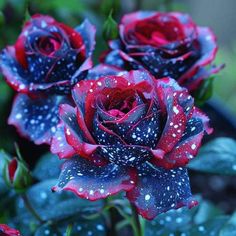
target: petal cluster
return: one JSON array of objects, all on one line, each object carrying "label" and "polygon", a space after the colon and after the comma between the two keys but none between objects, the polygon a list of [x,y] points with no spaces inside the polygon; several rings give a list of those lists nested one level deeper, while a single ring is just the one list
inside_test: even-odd
[{"label": "petal cluster", "polygon": [[[208,125],[209,119],[193,105],[193,99],[185,89],[180,87],[173,79],[167,78],[157,80],[146,71],[141,71],[120,72],[120,74],[103,76],[95,80],[88,80],[77,83],[72,93],[75,107],[66,104],[60,105],[60,112],[61,124],[52,141],[51,151],[57,154],[62,158],[69,158],[63,166],[58,184],[52,189],[56,191],[65,190],[71,190],[81,197],[91,200],[95,200],[112,195],[122,190],[126,191],[128,199],[136,205],[140,214],[150,220],[162,212],[185,205],[190,207],[194,205],[191,194],[187,172],[185,166],[197,153],[200,146],[203,135],[212,131]],[[159,188],[155,188],[158,183]],[[168,192],[169,196],[165,197]]]}]

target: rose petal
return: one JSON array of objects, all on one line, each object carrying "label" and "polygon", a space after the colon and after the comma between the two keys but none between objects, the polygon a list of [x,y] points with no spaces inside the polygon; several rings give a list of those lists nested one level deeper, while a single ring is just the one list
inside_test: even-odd
[{"label": "rose petal", "polygon": [[58,113],[58,109],[60,104],[65,102],[70,103],[67,97],[63,96],[52,95],[47,97],[43,97],[31,98],[27,95],[23,94],[18,94],[14,101],[12,110],[8,120],[8,123],[15,126],[21,135],[27,137],[33,141],[37,144],[47,143],[49,144],[52,136],[55,134],[57,125],[59,120]]},{"label": "rose petal", "polygon": [[63,103],[60,107],[60,111],[59,112],[61,120],[64,122],[64,130],[67,143],[73,147],[73,148],[76,152],[84,157],[87,157],[94,152],[98,145],[92,144],[89,141],[85,133],[80,128],[77,121],[76,113],[76,109],[68,105],[64,104]]},{"label": "rose petal", "polygon": [[58,125],[57,130],[55,134],[52,139],[50,151],[54,154],[56,154],[61,158],[69,158],[76,154],[76,152],[73,148],[72,146],[71,146],[67,143],[64,131],[65,129],[63,123],[62,123]]},{"label": "rose petal", "polygon": [[139,122],[133,125],[133,126],[128,132],[124,133],[124,140],[129,144],[145,146],[152,148],[155,148],[157,144],[161,134],[163,125],[161,121],[162,118],[160,112],[155,104],[153,104],[150,109],[149,114],[147,114],[142,120],[140,117]]},{"label": "rose petal", "polygon": [[91,70],[90,69],[86,78],[88,80],[96,80],[101,77],[108,75],[116,75],[123,71],[123,70],[115,66],[113,66],[101,63],[101,64],[98,65],[94,67]]},{"label": "rose petal", "polygon": [[81,25],[78,26],[74,29],[82,36],[86,49],[86,53],[87,57],[91,56],[93,49],[94,51],[95,43],[95,37],[96,29],[94,25],[92,25],[88,19],[87,19],[83,21]]},{"label": "rose petal", "polygon": [[2,74],[3,74],[6,81],[12,88],[19,92],[27,92],[28,90],[28,86],[29,86],[28,82],[23,79],[27,76],[27,71],[23,68],[21,66],[16,60],[15,50],[14,47],[10,46],[3,50],[2,51],[0,55],[0,69]]},{"label": "rose petal", "polygon": [[146,147],[131,145],[122,145],[119,144],[115,145],[109,145],[101,147],[98,148],[98,153],[105,158],[111,162],[120,166],[121,165],[126,166],[130,166],[135,167],[133,166],[138,166],[142,163],[149,160],[153,157],[152,153],[150,149]]},{"label": "rose petal", "polygon": [[19,231],[8,226],[9,225],[4,224],[0,224],[0,235],[5,236],[19,236],[21,235]]},{"label": "rose petal", "polygon": [[161,136],[157,146],[158,148],[163,150],[167,152],[171,151],[181,137],[185,129],[186,123],[186,115],[184,112],[183,108],[179,103],[177,95],[177,92],[175,95],[174,92],[171,88],[166,88],[164,89],[160,87],[161,88],[159,92],[160,93],[162,93],[161,96],[166,107],[166,111],[167,117],[165,125]]},{"label": "rose petal", "polygon": [[209,118],[199,110],[195,107],[192,116],[187,122],[185,130],[183,136],[171,152],[165,155],[163,159],[159,160],[152,160],[152,162],[159,166],[170,169],[170,168],[174,168],[180,166],[185,166],[190,160],[196,156],[201,145],[202,137],[203,139],[204,134],[208,134],[212,133],[213,129],[209,127]]},{"label": "rose petal", "polygon": [[127,197],[136,207],[139,213],[146,219],[151,220],[159,214],[167,211],[171,209],[175,209],[183,206],[187,206],[190,208],[196,205],[197,202],[192,199],[191,190],[189,184],[189,180],[186,168],[178,168],[170,170],[166,170],[162,168],[155,168],[148,164],[144,164],[138,171],[139,177],[138,182],[132,190],[127,192]]},{"label": "rose petal", "polygon": [[124,167],[120,167],[112,163],[109,164],[103,167],[99,167],[95,166],[90,162],[78,156],[76,156],[65,162],[62,167],[62,171],[60,175],[58,184],[52,188],[54,192],[55,191],[69,190],[73,192],[80,197],[88,199],[92,201],[104,198],[108,196],[113,195],[123,190],[126,191],[131,190],[134,186],[137,177],[134,169]]},{"label": "rose petal", "polygon": [[111,130],[107,128],[103,125],[102,124],[98,119],[98,115],[95,115],[94,120],[93,118],[93,123],[92,132],[97,144],[104,145],[122,144],[126,144],[125,143],[119,135],[118,135]]}]

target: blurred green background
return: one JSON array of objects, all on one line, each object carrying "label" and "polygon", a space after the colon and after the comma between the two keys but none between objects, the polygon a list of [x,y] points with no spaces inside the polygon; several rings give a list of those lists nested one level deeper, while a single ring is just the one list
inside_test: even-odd
[{"label": "blurred green background", "polygon": [[[219,49],[216,61],[217,64],[226,63],[225,69],[216,76],[214,86],[214,96],[218,97],[223,100],[223,104],[231,110],[236,116],[236,85],[235,81],[236,73],[236,13],[235,15],[236,4],[236,0],[228,0],[226,1],[218,0],[141,0],[50,0],[0,0],[0,50],[7,45],[14,44],[22,28],[22,24],[28,16],[36,13],[49,14],[59,21],[61,21],[71,26],[77,26],[84,18],[88,18],[97,28],[97,46],[94,55],[94,61],[97,62],[100,52],[107,48],[102,36],[102,29],[104,22],[109,14],[110,10],[113,9],[113,15],[117,22],[124,13],[140,9],[168,11],[169,10],[180,11],[189,13],[194,20],[198,25],[211,27],[217,36],[219,44]],[[9,151],[13,148],[12,142],[17,136],[13,128],[6,128],[7,118],[9,114],[13,97],[13,91],[9,88],[0,76],[0,148],[3,147]]]}]

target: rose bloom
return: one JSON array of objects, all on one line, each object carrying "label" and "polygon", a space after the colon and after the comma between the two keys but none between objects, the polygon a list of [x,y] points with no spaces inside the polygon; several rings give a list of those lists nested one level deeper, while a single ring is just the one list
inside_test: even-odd
[{"label": "rose bloom", "polygon": [[118,66],[126,70],[141,68],[145,68],[153,74],[157,78],[168,76],[178,81],[179,84],[185,87],[191,92],[196,90],[201,84],[204,79],[208,78],[213,74],[218,72],[223,66],[217,67],[212,66],[206,70],[205,66],[210,65],[214,59],[217,51],[216,38],[212,31],[206,27],[198,27],[187,14],[175,12],[166,13],[156,12],[149,12],[141,11],[128,14],[123,17],[119,26],[119,39],[110,41],[109,44],[111,50],[104,54],[101,60],[105,63]]},{"label": "rose bloom", "polygon": [[92,65],[91,58],[91,54],[94,48],[95,29],[86,19],[81,25],[74,29],[68,26],[58,22],[49,16],[36,14],[30,20],[26,22],[21,33],[16,41],[15,45],[6,47],[0,54],[0,69],[6,81],[15,91],[19,92],[16,97],[13,106],[9,119],[9,123],[15,126],[22,135],[27,137],[38,144],[50,142],[51,135],[55,132],[55,127],[58,122],[58,117],[57,113],[59,103],[69,102],[68,97],[74,84],[80,80],[85,78],[87,71]]},{"label": "rose bloom", "polygon": [[19,236],[21,235],[19,231],[11,228],[7,225],[3,224],[0,224],[0,236]]},{"label": "rose bloom", "polygon": [[131,71],[113,75],[103,76],[96,80],[80,81],[74,88],[72,94],[76,107],[65,104],[60,106],[60,112],[61,124],[52,141],[51,152],[58,154],[60,158],[69,158],[62,167],[62,171],[57,185],[53,187],[54,191],[68,190],[74,192],[80,197],[92,200],[104,198],[124,190],[128,199],[136,206],[139,214],[148,219],[152,219],[158,214],[174,208],[184,206],[193,207],[196,203],[192,198],[187,171],[185,165],[196,155],[201,143],[204,134],[212,131],[208,124],[208,118],[197,108],[193,104],[193,99],[185,88],[181,88],[173,79],[167,78],[156,80],[147,71]]}]

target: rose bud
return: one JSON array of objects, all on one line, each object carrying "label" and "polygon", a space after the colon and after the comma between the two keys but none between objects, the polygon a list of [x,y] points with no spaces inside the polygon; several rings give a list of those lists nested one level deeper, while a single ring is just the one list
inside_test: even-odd
[{"label": "rose bud", "polygon": [[119,39],[113,40],[109,42],[111,50],[103,55],[102,60],[105,63],[118,66],[126,70],[132,69],[144,68],[153,74],[156,78],[160,78],[168,76],[178,81],[180,85],[185,87],[191,92],[199,88],[203,80],[208,78],[213,74],[217,73],[222,67],[211,67],[207,70],[205,66],[210,65],[214,59],[217,51],[216,38],[212,31],[209,28],[197,26],[187,14],[175,12],[164,13],[158,12],[149,12],[141,11],[139,12],[131,13],[124,16],[121,21],[119,27]]},{"label": "rose bud", "polygon": [[19,236],[21,235],[19,231],[15,229],[11,228],[7,225],[3,224],[0,224],[0,236]]},{"label": "rose bud", "polygon": [[70,190],[80,197],[92,200],[97,200],[117,193],[123,190],[127,192],[126,196],[136,206],[139,213],[147,219],[152,219],[158,214],[174,208],[184,206],[193,207],[196,203],[192,197],[186,165],[198,152],[204,134],[211,133],[212,129],[208,126],[209,118],[193,105],[193,99],[185,88],[181,88],[173,79],[167,78],[156,80],[147,71],[131,71],[113,75],[103,76],[96,80],[80,81],[74,88],[72,94],[76,107],[66,104],[60,105],[60,115],[61,121],[60,126],[52,140],[51,151],[58,154],[60,158],[69,158],[62,167],[62,171],[57,185],[53,187],[53,191]]},{"label": "rose bud", "polygon": [[6,47],[0,54],[0,69],[7,83],[15,90],[19,92],[16,96],[9,119],[9,124],[14,125],[22,136],[26,137],[38,144],[45,143],[49,143],[58,123],[58,107],[60,103],[70,102],[70,97],[71,89],[75,83],[85,78],[88,70],[92,67],[91,55],[95,44],[95,28],[86,20],[79,26],[73,29],[68,26],[58,22],[49,16],[36,14],[30,20],[26,22],[21,33],[16,41],[15,45]]},{"label": "rose bud", "polygon": [[32,176],[31,178],[30,172],[26,165],[23,161],[16,158],[13,159],[5,163],[3,171],[3,176],[5,181],[8,186],[12,188],[17,192],[24,192],[30,185],[31,187],[32,180]]}]

